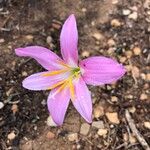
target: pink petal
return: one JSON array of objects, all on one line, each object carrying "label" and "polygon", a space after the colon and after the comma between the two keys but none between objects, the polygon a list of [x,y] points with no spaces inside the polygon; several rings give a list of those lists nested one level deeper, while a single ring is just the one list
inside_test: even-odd
[{"label": "pink petal", "polygon": [[70,65],[75,64],[78,62],[78,52],[77,48],[78,40],[78,33],[77,29],[75,16],[73,14],[71,15],[70,15],[63,25],[60,37],[61,51],[63,58],[66,62],[70,64]]},{"label": "pink petal", "polygon": [[48,49],[40,46],[30,46],[23,48],[19,48],[15,49],[15,51],[16,55],[21,56],[25,56],[25,57],[27,56],[33,58],[46,69],[49,70],[54,70],[58,68],[58,63],[57,65],[58,60],[60,61],[61,59],[54,53]]},{"label": "pink petal", "polygon": [[87,122],[91,123],[92,121],[92,104],[90,91],[88,89],[85,83],[81,77],[79,80],[74,83],[75,89],[75,98],[76,99],[72,100],[74,106],[81,115]]},{"label": "pink petal", "polygon": [[69,104],[70,98],[70,94],[68,89],[65,89],[58,93],[57,94],[57,89],[55,89],[51,91],[49,95],[47,103],[48,109],[52,118],[56,124],[60,126],[61,125],[63,124],[64,118]]},{"label": "pink petal", "polygon": [[92,57],[85,59],[80,62],[80,66],[82,71],[84,81],[88,84],[95,85],[99,85],[108,84],[113,82],[121,78],[125,73],[126,72],[124,67],[116,61],[112,59],[104,57]]},{"label": "pink petal", "polygon": [[23,87],[30,90],[46,90],[48,89],[53,85],[59,82],[60,81],[61,81],[68,77],[68,74],[67,73],[59,75],[51,76],[44,76],[42,75],[49,72],[47,71],[45,72],[36,73],[32,75],[31,75],[23,80]]}]

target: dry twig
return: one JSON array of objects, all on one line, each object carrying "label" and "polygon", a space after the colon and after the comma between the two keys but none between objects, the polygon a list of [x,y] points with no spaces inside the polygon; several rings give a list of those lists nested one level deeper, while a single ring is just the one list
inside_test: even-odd
[{"label": "dry twig", "polygon": [[136,137],[139,142],[145,150],[150,150],[150,148],[148,144],[145,140],[144,138],[137,129],[135,125],[134,120],[132,119],[130,114],[128,110],[125,111],[125,116],[127,120],[131,130]]}]

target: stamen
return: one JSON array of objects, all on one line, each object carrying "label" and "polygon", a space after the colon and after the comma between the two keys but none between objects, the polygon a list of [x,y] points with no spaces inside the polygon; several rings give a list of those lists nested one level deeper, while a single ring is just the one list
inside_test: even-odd
[{"label": "stamen", "polygon": [[71,74],[70,75],[67,79],[65,79],[62,81],[60,81],[48,88],[48,90],[51,90],[58,87],[58,89],[57,89],[55,94],[59,93],[60,92],[65,88],[68,87],[70,91],[71,100],[75,100],[75,88],[73,84],[73,80],[80,77],[80,68],[71,68],[67,65],[62,62],[59,62],[64,66],[68,68],[64,70],[58,70],[43,74],[43,76],[51,76],[56,75],[67,72],[68,71],[70,71]]},{"label": "stamen", "polygon": [[48,90],[54,89],[55,88],[65,83],[67,81],[65,80],[61,81],[60,81],[57,83],[48,88]]},{"label": "stamen", "polygon": [[68,81],[65,82],[59,87],[57,91],[60,92],[66,87],[68,83],[66,82]]},{"label": "stamen", "polygon": [[62,61],[58,61],[58,63],[65,67],[70,69],[71,67],[63,62]]},{"label": "stamen", "polygon": [[56,75],[67,72],[69,70],[64,69],[66,70],[58,70],[47,73],[42,74],[42,76],[48,77],[46,76],[52,76]]},{"label": "stamen", "polygon": [[75,91],[72,79],[71,77],[69,80],[69,85],[71,98],[73,101],[75,98]]}]

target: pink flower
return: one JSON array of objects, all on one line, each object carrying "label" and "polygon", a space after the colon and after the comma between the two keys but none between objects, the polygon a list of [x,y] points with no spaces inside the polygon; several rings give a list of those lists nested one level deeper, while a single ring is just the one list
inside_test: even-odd
[{"label": "pink flower", "polygon": [[78,51],[77,47],[78,41],[78,33],[76,24],[76,20],[74,15],[70,15],[63,25],[60,37],[61,52],[63,59],[59,57],[54,53],[48,49],[43,47],[37,46],[31,46],[23,48],[17,48],[15,51],[18,56],[28,56],[33,58],[44,67],[47,71],[36,73],[26,78],[23,82],[23,87],[32,90],[51,90],[47,101],[48,109],[54,121],[58,125],[62,125],[70,99],[77,110],[86,121],[90,123],[92,122],[92,104],[90,91],[88,89],[86,83],[92,85],[100,85],[112,83],[120,78],[125,74],[125,70],[123,66],[112,59],[101,56],[91,57],[83,60],[78,63]]}]

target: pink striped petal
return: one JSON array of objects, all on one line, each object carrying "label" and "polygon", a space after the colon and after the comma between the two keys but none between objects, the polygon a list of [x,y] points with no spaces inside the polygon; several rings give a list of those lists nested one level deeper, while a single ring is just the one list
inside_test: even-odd
[{"label": "pink striped petal", "polygon": [[67,88],[58,93],[57,90],[57,89],[52,90],[49,95],[47,103],[48,109],[52,118],[56,124],[60,126],[61,125],[63,124],[64,118],[69,104],[70,98],[70,96],[69,89]]},{"label": "pink striped petal", "polygon": [[31,75],[23,80],[23,87],[30,90],[46,90],[50,88],[52,86],[60,81],[61,81],[68,77],[68,73],[58,75],[52,76],[42,76],[45,74],[50,72],[47,71],[45,72],[36,73],[32,75]]},{"label": "pink striped petal", "polygon": [[62,61],[57,55],[48,49],[40,46],[30,46],[23,48],[19,48],[15,49],[15,53],[19,56],[22,56],[29,57],[33,58],[46,69],[49,70],[54,70],[58,68],[59,68],[58,65],[57,61],[58,63],[58,61]]},{"label": "pink striped petal", "polygon": [[104,57],[92,57],[85,59],[80,62],[80,66],[82,71],[84,81],[88,84],[95,85],[99,85],[108,84],[113,82],[121,78],[125,73],[126,72],[124,67],[116,61],[112,59]]},{"label": "pink striped petal", "polygon": [[90,91],[88,89],[85,83],[81,77],[79,80],[74,83],[75,89],[75,98],[76,99],[72,100],[74,106],[81,115],[87,122],[91,123],[92,121],[92,104]]},{"label": "pink striped petal", "polygon": [[75,16],[73,14],[71,15],[70,15],[63,25],[60,37],[61,50],[61,54],[62,54],[64,60],[71,65],[77,64],[78,60],[78,52],[77,48],[78,40],[78,33],[77,29]]}]

